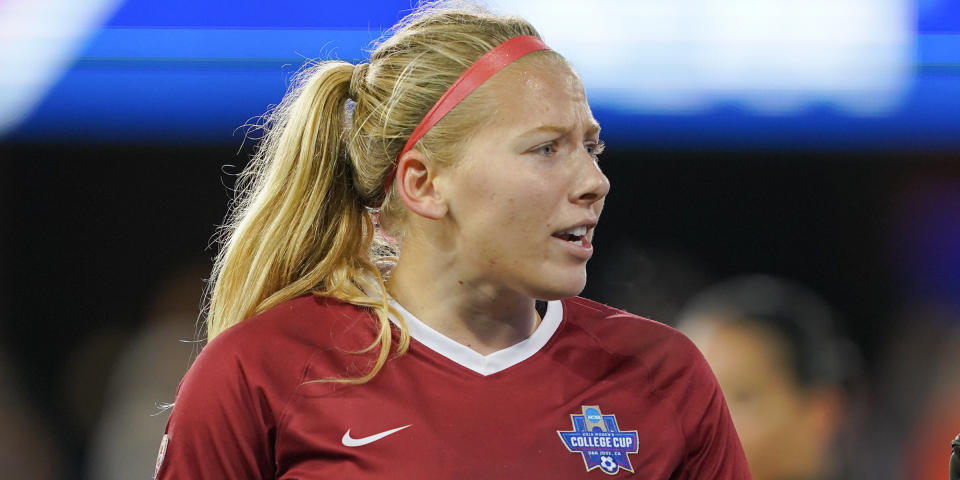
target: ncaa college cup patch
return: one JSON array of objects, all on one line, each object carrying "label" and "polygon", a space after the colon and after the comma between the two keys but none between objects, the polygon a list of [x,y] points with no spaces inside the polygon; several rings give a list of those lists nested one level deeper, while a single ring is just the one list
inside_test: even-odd
[{"label": "ncaa college cup patch", "polygon": [[570,452],[582,454],[587,472],[597,468],[609,475],[615,475],[622,469],[634,473],[628,454],[638,454],[638,435],[636,430],[630,431],[620,431],[616,420],[615,415],[603,415],[597,405],[582,406],[582,415],[571,414],[571,419],[573,426],[573,431],[556,431],[566,447]]}]

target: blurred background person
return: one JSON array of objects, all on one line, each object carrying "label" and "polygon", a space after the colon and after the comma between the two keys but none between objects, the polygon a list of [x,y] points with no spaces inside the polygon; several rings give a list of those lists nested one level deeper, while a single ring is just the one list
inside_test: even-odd
[{"label": "blurred background person", "polygon": [[837,449],[849,407],[845,384],[850,380],[856,364],[851,345],[838,334],[836,315],[823,300],[806,288],[787,280],[769,276],[754,275],[735,277],[709,287],[690,300],[679,316],[678,326],[697,344],[713,369],[725,394],[755,480],[813,480],[849,478]]},{"label": "blurred background person", "polygon": [[200,348],[195,327],[200,314],[200,306],[204,285],[202,280],[210,273],[204,262],[198,262],[182,266],[164,280],[153,298],[143,326],[131,339],[120,354],[112,371],[104,397],[102,413],[90,437],[86,479],[123,480],[149,477],[154,470],[160,439],[180,380]]},{"label": "blurred background person", "polygon": [[51,480],[59,478],[62,473],[59,446],[53,435],[47,420],[21,393],[22,390],[5,350],[0,349],[0,470],[4,479],[13,480]]},{"label": "blurred background person", "polygon": [[913,175],[895,195],[896,214],[889,244],[898,269],[898,281],[906,294],[894,322],[894,332],[888,337],[879,371],[883,381],[880,385],[886,422],[891,427],[883,434],[898,441],[893,448],[902,455],[899,477],[913,479],[948,479],[947,445],[960,431],[960,287],[960,170],[951,175]]}]

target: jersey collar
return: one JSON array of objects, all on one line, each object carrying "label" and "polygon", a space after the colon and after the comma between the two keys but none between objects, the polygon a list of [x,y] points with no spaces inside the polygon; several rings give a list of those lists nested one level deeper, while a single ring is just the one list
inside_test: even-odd
[{"label": "jersey collar", "polygon": [[[509,347],[487,355],[483,355],[451,339],[435,330],[420,320],[393,299],[389,299],[390,304],[403,316],[409,330],[411,337],[430,349],[454,362],[481,375],[486,376],[505,370],[531,357],[545,346],[557,330],[563,317],[563,306],[561,300],[547,301],[547,309],[540,324],[530,337]],[[397,321],[391,314],[391,319],[396,325]]]}]

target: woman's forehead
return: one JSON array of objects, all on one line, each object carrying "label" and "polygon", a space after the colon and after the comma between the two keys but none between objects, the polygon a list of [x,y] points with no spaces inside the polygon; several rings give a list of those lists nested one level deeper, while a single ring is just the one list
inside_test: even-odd
[{"label": "woman's forehead", "polygon": [[501,125],[514,125],[521,129],[521,134],[533,129],[550,130],[568,130],[572,128],[583,128],[589,130],[600,130],[590,110],[581,80],[563,59],[554,55],[552,59],[542,57],[529,61],[522,60],[498,73],[489,83],[482,94],[484,103],[493,109],[494,122]]},{"label": "woman's forehead", "polygon": [[497,73],[488,81],[490,88],[502,92],[516,92],[518,87],[523,86],[533,89],[555,89],[562,84],[564,90],[568,90],[572,94],[585,96],[582,82],[579,76],[564,58],[555,53],[548,51],[534,53],[520,59]]}]

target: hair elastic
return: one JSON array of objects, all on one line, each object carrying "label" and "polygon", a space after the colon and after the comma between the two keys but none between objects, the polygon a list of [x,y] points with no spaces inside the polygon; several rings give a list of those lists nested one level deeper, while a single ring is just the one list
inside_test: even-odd
[{"label": "hair elastic", "polygon": [[550,49],[541,39],[535,36],[526,35],[513,38],[499,45],[485,54],[467,69],[440,98],[420,122],[399,154],[395,163],[386,180],[385,191],[389,191],[397,172],[399,158],[413,147],[426,133],[448,113],[471,93],[496,73],[511,63],[528,54],[537,51]]}]

